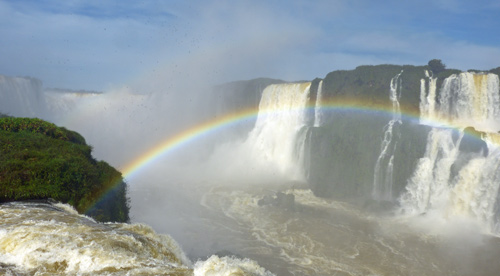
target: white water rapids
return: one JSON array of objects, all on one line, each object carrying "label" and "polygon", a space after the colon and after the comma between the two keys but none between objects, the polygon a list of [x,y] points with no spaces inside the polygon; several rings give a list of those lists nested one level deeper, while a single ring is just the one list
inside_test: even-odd
[{"label": "white water rapids", "polygon": [[80,215],[68,205],[39,202],[19,202],[0,205],[0,262],[0,274],[5,275],[194,275],[272,275],[253,261],[234,258],[213,256],[205,261],[198,261],[193,265],[175,241],[168,235],[157,234],[151,227],[143,224],[97,223],[90,218]]},{"label": "white water rapids", "polygon": [[[428,135],[426,149],[398,202],[402,212],[379,214],[367,207],[317,197],[304,187],[304,148],[308,127],[321,127],[327,110],[319,110],[323,96],[320,82],[314,116],[305,110],[310,98],[310,83],[271,85],[264,90],[256,126],[242,143],[222,146],[208,160],[216,165],[192,165],[166,168],[159,162],[150,168],[155,177],[139,180],[131,188],[133,221],[150,224],[154,228],[141,224],[101,224],[77,214],[65,205],[40,203],[14,203],[0,205],[0,274],[15,275],[316,275],[498,275],[500,265],[495,259],[500,253],[500,241],[494,234],[498,233],[497,198],[500,180],[499,165],[500,153],[492,147],[496,136],[490,133],[488,155],[468,155],[457,174],[451,174],[460,158],[459,149],[463,134],[457,136],[449,129],[434,128]],[[443,113],[456,114],[445,118],[448,122],[475,127],[480,130],[496,130],[498,81],[495,76],[464,73],[445,80],[441,92],[432,77],[422,80],[420,111],[436,121],[445,121]],[[54,104],[48,108],[55,110],[75,109],[82,113],[89,109],[95,112],[86,123],[92,127],[97,121],[110,129],[93,130],[99,135],[103,131],[116,133],[114,121],[105,119],[115,103],[131,108],[131,102],[147,106],[150,100],[147,96],[111,97],[112,101],[94,101],[99,95],[86,95],[87,108],[79,106],[80,96],[51,94],[47,99]],[[397,140],[393,127],[398,121],[398,77],[390,88],[395,114],[387,128],[379,133],[388,136],[382,144],[379,175],[390,178],[393,147]],[[131,119],[120,124],[148,122],[146,107],[136,108]],[[294,200],[291,205],[258,203],[265,197],[277,198],[284,194]],[[391,199],[390,187],[381,187],[380,199]],[[134,128],[130,129],[117,137],[130,135]],[[169,236],[157,233],[171,233],[181,246]],[[89,137],[93,137],[92,128],[86,128]],[[242,186],[234,176],[242,176]],[[122,109],[116,109],[114,114],[121,115]],[[182,173],[184,178],[171,177]],[[462,117],[460,112],[469,112]]]}]

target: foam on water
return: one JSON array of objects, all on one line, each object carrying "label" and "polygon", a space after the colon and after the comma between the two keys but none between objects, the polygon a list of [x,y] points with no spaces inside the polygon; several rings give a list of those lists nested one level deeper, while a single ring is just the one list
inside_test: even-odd
[{"label": "foam on water", "polygon": [[486,275],[497,275],[491,272],[499,267],[494,263],[484,264],[484,258],[498,251],[499,239],[481,235],[470,220],[455,220],[451,222],[442,222],[435,230],[423,228],[425,219],[418,217],[406,218],[390,216],[379,216],[348,203],[315,197],[310,190],[294,189],[284,190],[283,193],[294,196],[294,209],[272,204],[268,205],[259,204],[259,200],[271,191],[239,191],[218,187],[205,196],[202,204],[213,211],[224,213],[227,219],[236,223],[237,228],[232,227],[230,231],[238,231],[239,235],[227,234],[228,239],[237,239],[239,253],[256,260],[278,275],[473,275],[474,271],[480,271]]},{"label": "foam on water", "polygon": [[[3,223],[0,227],[0,273],[16,275],[133,275],[192,275],[193,271],[191,262],[174,239],[167,235],[158,234],[150,227],[144,224],[98,223],[87,217],[79,214],[67,204],[29,203],[21,202],[0,205],[0,219]],[[233,258],[218,258],[214,256],[206,261],[197,262],[194,271],[195,275],[272,275],[253,261]]]},{"label": "foam on water", "polygon": [[3,223],[0,232],[0,256],[3,263],[14,265],[29,273],[37,272],[50,273],[91,275],[96,274],[107,274],[111,275],[119,271],[126,271],[132,275],[139,275],[144,272],[163,271],[178,275],[182,275],[189,270],[190,263],[176,244],[169,236],[156,234],[152,229],[144,225],[110,224],[99,224],[81,215],[66,211],[69,207],[60,208],[56,206],[44,204],[22,204],[18,203],[2,205],[0,211]]},{"label": "foam on water", "polygon": [[219,257],[215,255],[204,261],[197,262],[194,266],[194,276],[204,276],[202,275],[210,276],[273,276],[273,274],[261,267],[254,261],[247,259],[242,260],[237,258],[225,256],[226,257]]}]

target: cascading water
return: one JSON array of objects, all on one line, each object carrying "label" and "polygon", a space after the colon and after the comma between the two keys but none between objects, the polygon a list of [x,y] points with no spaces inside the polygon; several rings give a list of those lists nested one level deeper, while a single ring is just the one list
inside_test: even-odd
[{"label": "cascading water", "polygon": [[249,136],[247,143],[253,148],[252,152],[257,160],[273,164],[281,174],[290,177],[291,180],[304,180],[304,170],[302,165],[304,161],[304,148],[307,132],[308,122],[312,121],[306,109],[309,99],[310,87],[311,83],[291,83],[287,84],[276,84],[266,87],[264,91],[259,106],[259,112],[256,124]]},{"label": "cascading water", "polygon": [[43,94],[41,81],[33,78],[23,77],[9,77],[0,75],[0,113],[2,113],[13,116],[38,117],[43,117],[46,113],[44,96]]},{"label": "cascading water", "polygon": [[[449,114],[449,119],[452,123],[460,125],[472,125],[479,122],[483,124],[495,120],[499,114],[500,108],[500,101],[498,93],[498,76],[493,74],[482,74],[462,73],[450,77],[445,80],[440,98],[441,103],[439,113],[440,115]],[[476,126],[480,128],[485,128],[481,125]]]},{"label": "cascading water", "polygon": [[[438,80],[431,75],[433,74],[426,70],[425,73],[428,83],[425,79],[421,79],[420,100],[420,119],[423,124],[428,120],[435,117],[434,112],[435,114],[436,92],[436,81]],[[428,85],[428,90],[426,89]]]},{"label": "cascading water", "polygon": [[82,106],[82,102],[91,98],[103,97],[103,93],[92,92],[83,93],[85,92],[66,91],[53,91],[49,90],[44,93],[46,101],[46,105],[49,112],[55,117],[60,114],[68,114],[73,110],[77,109]]},{"label": "cascading water", "polygon": [[381,146],[381,151],[376,163],[374,173],[374,183],[372,195],[374,199],[381,201],[392,201],[393,197],[392,193],[393,179],[394,151],[396,150],[398,139],[394,139],[394,136],[399,136],[398,126],[402,125],[401,117],[401,113],[399,101],[401,95],[400,90],[401,80],[400,78],[402,71],[400,73],[391,79],[390,90],[390,100],[392,104],[392,118],[385,127],[383,139]]},{"label": "cascading water", "polygon": [[468,164],[460,170],[459,174],[453,180],[453,189],[450,196],[451,206],[449,212],[453,214],[462,215],[475,218],[488,230],[494,233],[499,233],[499,222],[496,208],[500,179],[500,150],[496,150],[486,157],[480,157],[470,160]]},{"label": "cascading water", "polygon": [[318,85],[318,91],[317,91],[315,107],[314,112],[315,116],[314,121],[314,127],[318,127],[322,125],[324,119],[323,116],[324,116],[323,111],[321,106],[323,98],[322,92],[323,80],[321,80]]},{"label": "cascading water", "polygon": [[[320,81],[316,97],[310,95],[310,83],[271,85],[263,92],[258,119],[241,152],[235,146],[226,151],[224,162],[216,163],[208,173],[191,165],[187,170],[191,174],[178,180],[181,184],[173,186],[168,175],[177,169],[164,170],[163,164],[158,164],[158,176],[131,184],[136,188],[133,208],[145,207],[136,215],[162,232],[176,234],[167,227],[178,224],[182,232],[180,241],[191,241],[189,252],[193,260],[203,259],[221,250],[253,259],[281,275],[435,275],[496,275],[500,264],[484,261],[500,253],[500,239],[486,235],[481,236],[481,245],[459,241],[448,246],[427,231],[413,231],[401,217],[377,216],[349,203],[318,197],[310,190],[295,189],[275,191],[274,179],[269,180],[260,168],[253,169],[259,163],[274,173],[292,180],[302,180],[309,167],[323,165],[311,174],[330,170],[341,162],[358,170],[357,164],[346,155],[338,154],[340,162],[334,163],[330,157],[348,144],[360,151],[370,151],[370,155],[361,155],[367,162],[358,168],[367,169],[366,181],[343,181],[336,170],[317,181],[334,185],[342,181],[356,189],[363,185],[362,195],[371,193],[378,200],[391,200],[398,193],[396,183],[400,172],[398,165],[407,166],[406,161],[418,161],[416,168],[399,200],[402,211],[420,222],[428,218],[425,214],[434,214],[449,227],[448,217],[467,217],[494,233],[499,233],[499,214],[500,152],[495,145],[499,143],[498,126],[498,79],[496,75],[464,73],[445,80],[440,91],[436,89],[437,79],[428,74],[420,83],[420,109],[422,116],[446,125],[452,123],[463,127],[472,126],[480,130],[488,130],[487,151],[465,151],[461,148],[469,137],[461,131],[444,128],[433,128],[429,133],[424,153],[425,137],[430,127],[410,142],[418,141],[422,149],[413,155],[422,159],[398,158],[405,145],[406,125],[401,125],[399,102],[405,72],[392,78],[390,94],[393,116],[384,129],[384,142],[375,141],[368,147],[349,136],[343,141],[333,140],[332,132],[341,133],[359,118],[348,118],[345,128],[332,124],[334,117],[321,107],[323,100],[332,93]],[[156,234],[145,225],[99,224],[60,205],[43,206],[31,203],[0,204],[0,244],[0,274],[15,275],[51,274],[87,275],[103,274],[108,275],[155,275],[169,273],[173,275],[272,275],[253,261],[232,257],[212,256],[191,266],[170,237]],[[83,135],[102,139],[110,135],[94,124],[109,116],[110,104],[137,102],[138,96],[113,95],[91,96],[80,99],[78,95],[48,97],[48,110],[60,112],[86,104],[88,126],[98,132],[99,136]],[[124,127],[114,122],[108,129],[118,138],[131,140],[127,132],[120,134],[119,129],[149,118],[141,106],[135,114],[127,108],[114,110],[116,115],[129,115]],[[243,161],[245,170],[256,178],[251,181],[264,187],[247,185],[240,174],[241,185],[238,181],[220,176],[224,169],[231,170],[237,161]],[[292,201],[280,202],[278,195],[284,195]],[[306,153],[314,142],[319,150]],[[460,258],[456,258],[457,246],[462,246]],[[373,133],[371,128],[361,127],[365,132],[354,133]],[[315,105],[314,112],[308,112],[308,104]],[[143,98],[140,105],[154,102]],[[176,215],[165,216],[165,209]],[[201,204],[196,194],[203,194]],[[260,203],[270,197],[270,203]],[[137,200],[147,193],[142,202]],[[164,186],[175,187],[165,191]],[[156,184],[146,186],[149,181]]]},{"label": "cascading water", "polygon": [[499,77],[494,74],[464,72],[459,74],[454,74],[444,80],[438,96],[436,96],[436,79],[428,76],[428,82],[429,90],[426,94],[425,87],[425,81],[422,79],[422,84],[420,108],[421,117],[437,122],[458,127],[463,127],[472,126],[480,130],[497,132],[500,128],[500,124],[497,119],[500,114],[500,98]]},{"label": "cascading water", "polygon": [[[461,145],[466,143],[463,129],[470,126],[480,130],[497,132],[499,123],[497,118],[500,113],[499,83],[497,75],[465,72],[460,74],[451,76],[444,80],[438,96],[436,98],[436,79],[427,74],[429,91],[426,91],[426,80],[421,80],[421,94],[420,101],[421,123],[432,121],[434,125],[437,121],[444,125],[452,125],[463,130],[459,131],[445,128],[434,128],[428,135],[426,151],[423,157],[418,162],[415,172],[408,182],[406,190],[399,199],[402,212],[407,214],[438,213],[440,217],[460,216],[470,218],[483,226],[486,230],[494,233],[498,233],[498,204],[497,199],[500,181],[497,171],[500,165],[498,147],[493,143],[488,143],[488,149],[474,152],[461,152]],[[494,139],[495,134],[485,134],[490,139]],[[481,139],[477,137],[471,139],[476,140]]]},{"label": "cascading water", "polygon": [[446,203],[450,190],[450,171],[453,164],[457,158],[459,151],[459,144],[464,134],[456,141],[454,141],[452,130],[435,128],[431,130],[428,136],[426,151],[424,157],[419,160],[415,171],[412,177],[410,178],[406,187],[407,191],[400,199],[401,205],[405,213],[412,214],[420,214],[432,209],[441,209]]}]

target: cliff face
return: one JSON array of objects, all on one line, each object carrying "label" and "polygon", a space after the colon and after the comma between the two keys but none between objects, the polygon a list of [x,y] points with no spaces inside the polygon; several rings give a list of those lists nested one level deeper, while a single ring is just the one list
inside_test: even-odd
[{"label": "cliff face", "polygon": [[[308,181],[316,195],[320,196],[350,198],[371,198],[383,201],[395,201],[407,192],[410,181],[420,177],[418,170],[424,170],[437,175],[439,170],[450,172],[441,179],[447,179],[447,185],[454,185],[461,171],[472,159],[488,157],[488,147],[482,139],[489,132],[498,132],[498,117],[500,110],[500,94],[497,75],[495,69],[487,73],[479,72],[471,73],[454,70],[444,70],[434,75],[428,66],[405,66],[381,65],[379,66],[361,66],[351,71],[337,71],[329,73],[323,80],[315,79],[311,89],[317,89],[316,94],[321,93],[323,101],[331,103],[342,102],[353,103],[362,110],[348,110],[324,116],[320,125],[313,128],[310,140],[310,155]],[[439,125],[445,129],[434,129],[436,133],[446,132],[451,125],[457,129],[452,131],[453,136],[448,142],[447,134],[438,139],[440,134],[431,134],[432,126]],[[442,165],[443,159],[448,153],[451,164]],[[387,114],[368,110],[388,110]],[[476,131],[473,127],[481,128],[487,132]],[[435,162],[426,165],[425,162]],[[458,129],[465,129],[464,133]]]},{"label": "cliff face", "polygon": [[[420,110],[421,79],[425,78],[426,66],[412,66],[380,65],[378,66],[362,66],[350,71],[335,71],[329,73],[316,88],[314,83],[320,83],[320,79],[313,81],[312,89],[321,89],[322,101],[330,103],[345,103],[353,105],[358,110],[349,110],[332,112],[322,120],[321,124],[313,129],[310,141],[310,160],[308,165],[309,171],[307,180],[315,194],[319,196],[350,198],[369,198],[373,196],[389,201],[404,191],[407,180],[413,172],[419,158],[424,155],[429,127],[417,124]],[[381,191],[376,192],[373,185],[380,185]]]},{"label": "cliff face", "polygon": [[[322,197],[333,197],[347,199],[370,198],[373,192],[376,166],[381,154],[384,135],[384,128],[389,120],[388,116],[379,115],[369,112],[353,114],[347,112],[343,114],[339,113],[334,116],[335,122],[328,126],[318,127],[313,127],[310,143],[310,160],[308,165],[309,171],[307,175],[307,180],[315,195]],[[393,156],[391,197],[395,198],[404,191],[408,179],[414,172],[418,159],[423,157],[426,146],[426,137],[431,127],[416,124],[410,120],[396,127],[398,128],[393,131],[398,133],[398,143],[390,156],[382,157],[380,161],[383,180],[388,180],[386,176],[388,160]]]},{"label": "cliff face", "polygon": [[[313,119],[295,127],[302,130],[296,135],[305,135],[305,140],[295,139],[305,144],[294,146],[304,151],[303,169],[306,181],[317,196],[347,199],[371,200],[407,203],[408,194],[416,194],[417,186],[425,183],[443,181],[445,193],[452,193],[453,186],[463,178],[462,169],[469,170],[478,157],[485,162],[496,162],[488,153],[488,145],[481,139],[500,126],[497,119],[500,112],[500,92],[498,86],[497,68],[487,73],[479,72],[462,72],[455,70],[442,70],[433,74],[429,66],[414,66],[380,65],[376,66],[360,66],[354,70],[330,72],[324,79],[315,79],[310,83],[308,105],[314,109]],[[228,98],[237,97],[240,102],[236,105],[225,102],[236,109],[255,104],[258,95],[252,93],[252,98],[236,96],[243,87],[248,87],[249,83],[239,82],[226,86]]]},{"label": "cliff face", "polygon": [[419,113],[421,79],[426,78],[425,71],[429,70],[428,66],[415,66],[407,65],[403,66],[393,65],[379,65],[377,66],[359,66],[355,70],[345,71],[334,71],[327,74],[323,81],[323,95],[327,98],[335,100],[352,100],[359,101],[368,106],[385,107],[390,109],[391,103],[389,96],[390,84],[393,77],[400,73],[400,103],[402,113],[418,115]]}]

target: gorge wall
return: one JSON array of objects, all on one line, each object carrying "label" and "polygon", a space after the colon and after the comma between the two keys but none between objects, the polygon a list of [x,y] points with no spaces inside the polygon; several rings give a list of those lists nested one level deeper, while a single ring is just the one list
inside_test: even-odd
[{"label": "gorge wall", "polygon": [[[436,213],[440,216],[461,215],[475,220],[490,231],[496,232],[499,228],[500,206],[499,198],[500,174],[496,172],[500,165],[498,142],[500,97],[499,78],[495,70],[488,72],[462,72],[455,70],[445,70],[436,74],[427,66],[405,66],[381,65],[377,66],[362,66],[350,71],[337,71],[329,73],[325,78],[297,84],[303,86],[304,100],[300,101],[301,120],[296,120],[296,126],[288,126],[290,138],[282,137],[279,131],[269,131],[265,136],[267,141],[284,141],[265,149],[271,155],[278,146],[291,141],[296,144],[289,147],[289,155],[277,154],[273,158],[280,164],[300,164],[304,179],[317,196],[336,198],[360,203],[371,208],[377,206],[396,206],[401,214],[417,215],[427,213]],[[296,94],[289,84],[278,84],[271,87],[275,94],[274,108],[277,114],[284,111],[278,100]],[[265,112],[269,112],[269,99],[266,95],[267,87],[260,102],[267,103]],[[294,173],[286,172],[290,178],[298,179]],[[264,126],[255,127],[253,131]]]},{"label": "gorge wall", "polygon": [[[256,160],[265,160],[280,173],[292,180],[306,182],[317,196],[330,197],[367,204],[388,203],[406,214],[421,214],[435,211],[450,214],[463,214],[478,220],[492,230],[499,229],[500,205],[498,194],[500,182],[500,153],[498,149],[500,124],[500,96],[499,79],[500,67],[486,72],[475,71],[442,70],[433,72],[431,66],[417,66],[379,65],[375,66],[361,66],[349,71],[335,71],[310,82],[290,83],[266,78],[234,82],[217,86],[199,104],[205,106],[203,116],[205,120],[247,109],[259,109],[259,115],[250,122],[227,131],[216,138],[214,144],[232,140],[236,136],[251,144]],[[0,112],[10,113],[11,107],[18,105],[24,114],[42,112],[54,109],[51,96],[45,99],[46,107],[33,105],[40,102],[41,83],[31,79],[2,77],[0,85]]]}]

